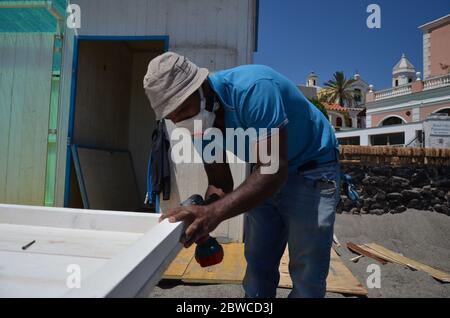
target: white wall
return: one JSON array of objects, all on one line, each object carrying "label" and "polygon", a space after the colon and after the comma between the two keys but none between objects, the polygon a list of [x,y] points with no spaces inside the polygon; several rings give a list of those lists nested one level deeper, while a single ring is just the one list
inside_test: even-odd
[{"label": "white wall", "polygon": [[188,57],[194,62],[213,71],[238,65],[251,63],[254,43],[254,29],[255,14],[253,9],[255,0],[109,0],[75,0],[70,1],[81,6],[82,27],[77,31],[81,35],[104,35],[137,36],[170,35],[170,49]]},{"label": "white wall", "polygon": [[336,133],[336,138],[360,137],[360,146],[370,146],[370,136],[377,135],[385,134],[398,133],[405,132],[405,143],[407,144],[413,140],[416,136],[416,131],[423,130],[423,123],[422,122],[418,123],[402,125],[389,126],[374,128],[365,129],[361,129],[339,132]]}]

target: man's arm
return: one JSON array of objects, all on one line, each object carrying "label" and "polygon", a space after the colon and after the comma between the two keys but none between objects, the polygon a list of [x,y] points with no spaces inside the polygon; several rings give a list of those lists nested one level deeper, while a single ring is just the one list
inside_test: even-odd
[{"label": "man's arm", "polygon": [[209,195],[211,190],[210,188],[214,187],[221,190],[225,193],[229,193],[233,191],[234,184],[229,164],[224,160],[224,163],[219,163],[205,164],[204,166],[207,174],[208,180],[208,184],[209,186],[206,195],[207,196]]},{"label": "man's arm", "polygon": [[[220,222],[255,208],[265,200],[270,197],[278,191],[287,179],[288,171],[288,160],[287,145],[288,133],[286,128],[279,130],[279,155],[272,154],[272,160],[278,160],[279,167],[277,172],[273,174],[262,174],[260,169],[264,166],[270,166],[274,162],[262,163],[258,154],[257,166],[253,173],[234,191],[230,193],[218,201],[210,205],[211,210],[217,214]],[[262,143],[267,143],[266,149],[270,152],[271,136],[265,140],[258,143],[256,147],[260,147]]]},{"label": "man's arm", "polygon": [[287,179],[288,171],[288,152],[287,148],[288,134],[287,129],[284,128],[279,131],[279,141],[278,154],[272,154],[271,143],[271,137],[259,142],[255,147],[260,147],[263,143],[267,143],[265,147],[271,155],[272,160],[278,160],[278,172],[271,174],[261,174],[261,168],[265,166],[270,166],[275,162],[263,163],[258,153],[257,162],[257,166],[253,173],[234,191],[226,195],[219,200],[207,206],[198,206],[182,207],[171,210],[162,216],[162,218],[169,218],[169,222],[174,222],[185,221],[187,226],[184,238],[184,246],[188,247],[201,238],[207,235],[211,232],[223,221],[230,218],[250,210],[254,208],[278,191]]}]

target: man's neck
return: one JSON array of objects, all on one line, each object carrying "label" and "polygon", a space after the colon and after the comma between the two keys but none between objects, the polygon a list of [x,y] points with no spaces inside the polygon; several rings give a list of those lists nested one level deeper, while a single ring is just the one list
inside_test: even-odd
[{"label": "man's neck", "polygon": [[208,80],[206,80],[202,86],[205,96],[207,103],[207,110],[212,110],[216,101],[219,105],[219,109],[215,111],[216,117],[216,119],[213,126],[219,129],[224,133],[225,129],[224,118],[224,110],[223,106],[220,101],[220,100],[215,92],[212,88]]}]

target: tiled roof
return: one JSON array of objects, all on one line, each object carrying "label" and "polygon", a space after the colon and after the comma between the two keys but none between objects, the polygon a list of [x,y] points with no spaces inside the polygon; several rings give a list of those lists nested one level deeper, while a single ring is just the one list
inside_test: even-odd
[{"label": "tiled roof", "polygon": [[332,111],[342,112],[357,111],[361,111],[365,109],[363,108],[357,108],[345,107],[341,106],[338,104],[331,104],[323,103],[323,104],[327,110]]}]

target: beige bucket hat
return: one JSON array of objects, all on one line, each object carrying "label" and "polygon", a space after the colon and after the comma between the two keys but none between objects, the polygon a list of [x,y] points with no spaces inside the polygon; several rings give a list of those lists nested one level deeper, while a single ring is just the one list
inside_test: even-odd
[{"label": "beige bucket hat", "polygon": [[192,94],[199,88],[209,75],[209,71],[205,68],[200,68],[183,56],[172,52],[167,52],[155,58],[149,63],[148,70],[143,82],[146,94],[156,115],[157,120],[161,120],[177,108]]}]

